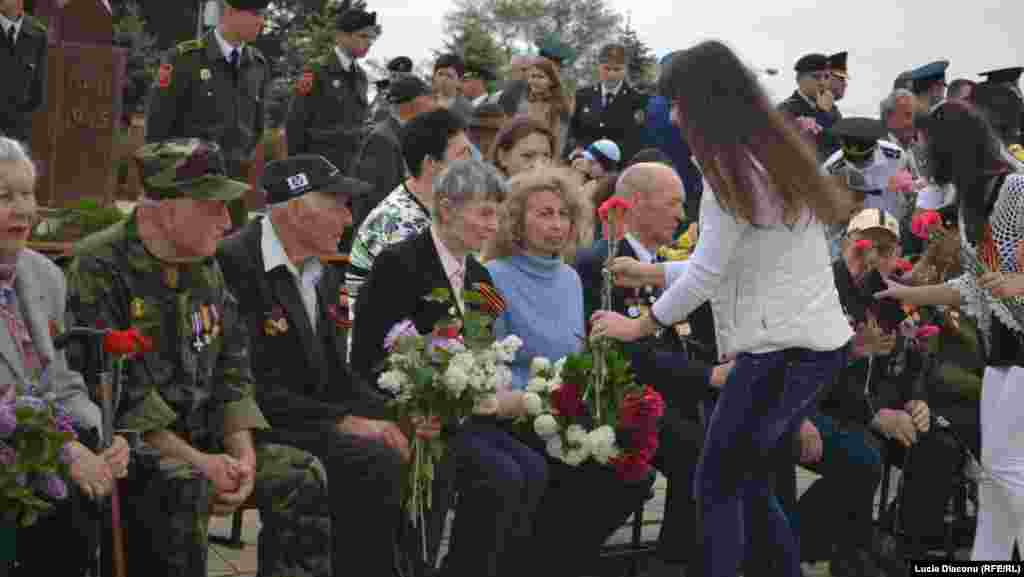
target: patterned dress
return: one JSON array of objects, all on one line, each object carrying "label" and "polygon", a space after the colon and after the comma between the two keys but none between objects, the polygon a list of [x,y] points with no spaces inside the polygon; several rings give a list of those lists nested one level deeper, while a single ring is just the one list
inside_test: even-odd
[{"label": "patterned dress", "polygon": [[[376,207],[371,211],[361,226],[354,240],[350,254],[350,263],[346,277],[346,286],[351,304],[357,302],[359,288],[365,283],[376,258],[382,251],[402,241],[417,235],[426,230],[431,224],[430,212],[410,190],[403,183],[393,191]],[[354,321],[356,306],[349,306],[349,318]]]}]

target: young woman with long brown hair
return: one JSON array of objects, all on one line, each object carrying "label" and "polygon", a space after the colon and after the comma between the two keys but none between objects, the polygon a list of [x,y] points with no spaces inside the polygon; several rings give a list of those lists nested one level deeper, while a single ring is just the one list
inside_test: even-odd
[{"label": "young woman with long brown hair", "polygon": [[983,376],[980,418],[982,438],[981,463],[985,471],[979,484],[978,524],[972,555],[973,560],[1010,560],[1014,543],[1024,547],[1024,419],[1020,418],[1024,394],[1024,307],[1020,297],[1024,296],[1024,277],[1019,250],[1024,240],[1024,174],[1016,172],[987,120],[975,107],[964,101],[950,100],[936,106],[926,124],[928,160],[936,183],[955,186],[959,208],[961,252],[976,254],[987,272],[981,273],[964,261],[966,273],[946,283],[907,288],[890,282],[890,288],[877,296],[889,296],[911,304],[956,306],[965,303],[964,311],[977,319],[986,368]]},{"label": "young woman with long brown hair", "polygon": [[[710,40],[674,56],[661,81],[660,90],[672,103],[672,117],[703,168],[708,185],[702,197],[700,241],[692,258],[680,268],[665,267],[671,285],[646,316],[635,320],[602,310],[593,315],[594,335],[632,341],[679,322],[705,301],[711,300],[720,353],[737,359],[710,420],[696,482],[705,533],[704,576],[735,577],[747,541],[775,554],[771,574],[783,577],[800,577],[799,547],[784,514],[774,505],[773,481],[778,461],[793,458],[787,439],[811,413],[818,388],[832,381],[846,363],[848,344],[853,334],[839,302],[825,239],[825,227],[849,215],[849,201],[838,185],[819,174],[815,154],[773,106],[752,72],[722,43]],[[649,283],[649,269],[630,261],[611,265],[621,283]]]},{"label": "young woman with long brown hair", "polygon": [[567,140],[569,123],[573,110],[571,100],[565,92],[558,69],[553,62],[545,58],[538,58],[531,62],[526,74],[527,88],[518,109],[518,114],[525,114],[543,123],[556,138],[556,147],[553,152],[553,157],[558,159]]}]

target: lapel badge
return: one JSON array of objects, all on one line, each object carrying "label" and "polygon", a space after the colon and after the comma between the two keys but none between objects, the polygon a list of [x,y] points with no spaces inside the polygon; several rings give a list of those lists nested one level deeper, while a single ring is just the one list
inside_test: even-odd
[{"label": "lapel badge", "polygon": [[208,68],[204,68],[200,70],[200,77],[202,81],[209,81],[212,76],[211,72]]},{"label": "lapel badge", "polygon": [[163,268],[163,279],[166,286],[171,289],[176,289],[178,285],[178,270],[176,266],[171,265]]},{"label": "lapel badge", "polygon": [[588,106],[584,106],[583,111],[584,115],[585,114],[590,112],[590,107]]},{"label": "lapel badge", "polygon": [[639,307],[635,305],[630,305],[627,310],[627,313],[630,318],[638,318],[641,313]]},{"label": "lapel badge", "polygon": [[144,301],[140,298],[136,297],[131,300],[130,306],[130,313],[132,318],[136,320],[143,318],[145,314],[145,308]]},{"label": "lapel badge", "polygon": [[341,83],[339,79],[334,79],[332,83],[332,86],[336,89],[340,87]]},{"label": "lapel badge", "polygon": [[264,331],[267,336],[275,336],[283,334],[287,332],[289,328],[287,320],[284,315],[283,309],[278,305],[274,305],[273,309],[264,324]]}]

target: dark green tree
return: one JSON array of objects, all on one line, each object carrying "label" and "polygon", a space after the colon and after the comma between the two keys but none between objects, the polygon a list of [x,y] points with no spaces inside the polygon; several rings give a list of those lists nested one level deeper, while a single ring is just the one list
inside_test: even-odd
[{"label": "dark green tree", "polygon": [[627,58],[627,66],[629,81],[633,86],[642,87],[648,85],[653,81],[656,74],[656,59],[648,46],[639,36],[628,21],[621,31],[619,41],[626,48]]}]

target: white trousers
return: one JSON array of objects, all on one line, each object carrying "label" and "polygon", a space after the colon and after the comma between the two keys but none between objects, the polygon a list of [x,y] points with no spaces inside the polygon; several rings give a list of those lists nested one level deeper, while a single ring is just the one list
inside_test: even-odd
[{"label": "white trousers", "polygon": [[979,485],[979,505],[977,531],[971,558],[977,561],[1003,561],[1010,560],[1015,539],[1024,550],[1024,368],[1015,366],[1007,368],[987,367],[984,374],[980,411],[982,450],[981,461],[986,474]]}]

